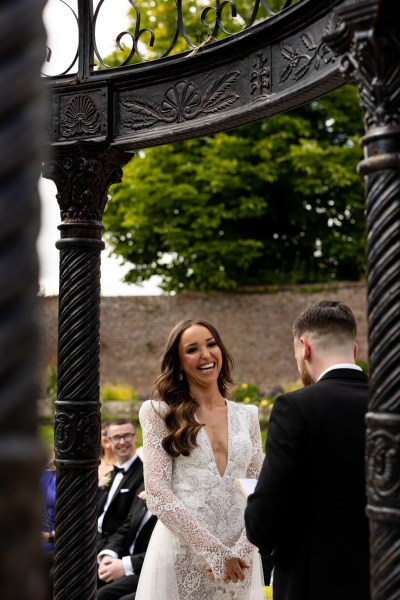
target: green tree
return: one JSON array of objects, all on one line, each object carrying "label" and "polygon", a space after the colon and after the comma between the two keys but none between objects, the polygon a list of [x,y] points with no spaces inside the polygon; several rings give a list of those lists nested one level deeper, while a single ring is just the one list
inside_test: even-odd
[{"label": "green tree", "polygon": [[155,275],[161,276],[163,289],[167,291],[194,290],[221,290],[281,283],[321,282],[335,280],[358,280],[364,275],[364,196],[362,180],[356,172],[356,165],[362,157],[360,143],[363,127],[356,89],[350,85],[304,107],[234,131],[142,151],[126,166],[123,182],[113,187],[105,216],[106,236],[114,254],[132,266],[126,277],[127,282],[139,283]]}]

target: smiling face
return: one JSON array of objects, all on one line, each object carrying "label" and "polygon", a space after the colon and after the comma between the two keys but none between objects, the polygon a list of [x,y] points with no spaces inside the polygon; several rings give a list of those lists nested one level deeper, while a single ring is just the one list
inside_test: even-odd
[{"label": "smiling face", "polygon": [[126,423],[121,425],[111,424],[108,428],[108,437],[112,449],[120,465],[127,461],[135,454],[136,450],[137,435],[134,430],[132,423]]},{"label": "smiling face", "polygon": [[209,329],[201,325],[195,324],[184,331],[179,342],[179,356],[181,363],[182,369],[186,376],[189,385],[204,387],[217,384],[218,377],[222,366],[222,352],[215,339]]}]

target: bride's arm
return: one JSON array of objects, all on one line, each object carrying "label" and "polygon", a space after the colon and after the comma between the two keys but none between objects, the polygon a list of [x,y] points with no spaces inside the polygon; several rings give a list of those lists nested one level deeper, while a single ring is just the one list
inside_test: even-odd
[{"label": "bride's arm", "polygon": [[[252,456],[246,474],[247,478],[254,479],[258,479],[264,459],[258,413],[257,407],[249,406],[249,431],[252,444]],[[254,548],[254,546],[248,541],[245,529],[243,530],[240,537],[232,549],[236,556],[240,556],[245,561]]]},{"label": "bride's arm", "polygon": [[191,546],[198,555],[202,556],[211,569],[216,578],[222,577],[225,571],[225,560],[234,556],[231,549],[218,540],[214,535],[198,523],[193,515],[171,489],[172,466],[173,458],[165,452],[161,444],[162,440],[168,432],[161,411],[161,404],[147,400],[140,409],[139,416],[143,434],[144,466],[144,475],[147,505],[150,511],[154,514],[183,541]]}]

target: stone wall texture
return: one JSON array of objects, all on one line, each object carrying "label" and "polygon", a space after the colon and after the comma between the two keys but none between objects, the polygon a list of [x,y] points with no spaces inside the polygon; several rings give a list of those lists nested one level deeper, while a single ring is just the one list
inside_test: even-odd
[{"label": "stone wall texture", "polygon": [[[142,395],[149,394],[159,371],[160,361],[168,333],[178,321],[188,318],[203,318],[216,326],[235,360],[234,379],[239,384],[244,382],[257,384],[261,390],[267,392],[277,386],[296,381],[298,376],[293,353],[292,324],[297,315],[309,304],[324,299],[338,299],[349,305],[354,312],[358,325],[359,357],[367,361],[367,315],[366,288],[364,283],[342,283],[328,286],[301,286],[279,287],[266,293],[244,294],[202,293],[187,293],[179,295],[103,297],[101,303],[101,382],[113,384],[122,383],[131,385]],[[57,357],[57,323],[58,297],[41,297],[40,309],[43,366]]]}]

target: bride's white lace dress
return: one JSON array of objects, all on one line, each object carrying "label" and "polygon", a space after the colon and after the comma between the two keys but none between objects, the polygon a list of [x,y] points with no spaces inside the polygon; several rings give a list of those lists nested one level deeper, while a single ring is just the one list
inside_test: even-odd
[{"label": "bride's white lace dress", "polygon": [[[168,433],[163,419],[166,409],[165,403],[147,401],[142,405],[139,415],[143,433],[145,484],[148,508],[159,518],[150,541],[141,573],[135,600],[264,600],[261,563],[258,552],[247,540],[244,528],[244,512],[246,501],[235,485],[235,478],[258,478],[263,460],[263,456],[257,408],[253,406],[244,406],[227,400],[228,438],[228,459],[225,473],[221,476],[217,468],[209,438],[203,427],[197,435],[198,446],[193,449],[189,457],[172,458],[162,449],[161,440]],[[222,581],[225,559],[236,555],[252,565],[247,569],[244,582],[226,584]],[[207,568],[212,568],[216,581],[211,581],[207,573]]]}]

